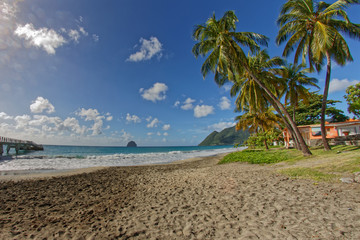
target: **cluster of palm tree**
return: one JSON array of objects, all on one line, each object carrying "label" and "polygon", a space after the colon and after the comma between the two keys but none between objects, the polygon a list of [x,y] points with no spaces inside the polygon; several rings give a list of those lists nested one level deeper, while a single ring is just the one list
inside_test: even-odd
[{"label": "cluster of palm tree", "polygon": [[[306,101],[310,91],[305,86],[316,86],[317,80],[306,76],[305,74],[316,70],[320,71],[325,58],[327,62],[327,69],[323,103],[321,127],[325,150],[330,149],[326,140],[325,123],[325,112],[331,69],[331,59],[340,65],[352,60],[352,58],[347,44],[341,33],[356,39],[360,39],[360,25],[351,23],[344,9],[351,4],[359,4],[358,0],[339,0],[332,4],[310,0],[288,0],[282,7],[279,17],[277,21],[280,28],[276,41],[277,45],[286,42],[283,54],[285,58],[295,49],[294,64],[289,64],[279,56],[271,58],[265,50],[261,50],[261,46],[267,47],[269,39],[263,35],[251,32],[236,32],[237,17],[233,11],[226,12],[222,18],[216,19],[215,14],[204,23],[195,27],[193,37],[197,41],[192,50],[195,56],[207,56],[201,69],[204,79],[209,72],[214,73],[214,80],[219,86],[228,82],[232,83],[231,95],[236,97],[236,110],[246,112],[241,116],[237,117],[237,128],[243,128],[247,123],[254,132],[266,130],[270,125],[261,119],[269,115],[268,122],[273,122],[268,113],[275,110],[282,121],[291,134],[297,148],[302,151],[304,155],[312,155],[294,121],[294,116],[290,116],[285,107],[289,103],[294,109],[301,98]],[[302,62],[299,66],[297,62],[301,56]],[[243,48],[247,48],[250,52],[246,54]],[[253,121],[249,121],[249,117],[254,117]],[[285,99],[284,105],[280,99]],[[310,68],[305,67],[307,62]]]}]

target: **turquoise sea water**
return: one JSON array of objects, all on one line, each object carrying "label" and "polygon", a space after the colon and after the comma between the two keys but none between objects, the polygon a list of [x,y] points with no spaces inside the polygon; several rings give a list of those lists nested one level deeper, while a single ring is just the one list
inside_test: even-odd
[{"label": "turquoise sea water", "polygon": [[163,147],[138,147],[134,148],[120,147],[104,147],[82,146],[62,146],[44,145],[44,151],[24,152],[16,156],[14,152],[10,152],[11,156],[5,156],[0,161],[0,171],[25,170],[60,170],[104,166],[128,166],[152,164],[170,163],[174,161],[197,157],[209,156],[239,150],[231,146],[205,146],[207,147],[191,146]]}]

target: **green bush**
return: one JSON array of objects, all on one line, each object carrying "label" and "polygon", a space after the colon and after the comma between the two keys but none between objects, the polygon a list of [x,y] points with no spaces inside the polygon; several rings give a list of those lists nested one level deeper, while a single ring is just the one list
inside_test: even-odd
[{"label": "green bush", "polygon": [[253,164],[266,164],[275,163],[287,160],[291,158],[291,157],[287,151],[283,151],[279,150],[275,151],[255,150],[242,150],[244,151],[235,152],[228,154],[218,163],[221,164],[233,162],[247,162]]}]

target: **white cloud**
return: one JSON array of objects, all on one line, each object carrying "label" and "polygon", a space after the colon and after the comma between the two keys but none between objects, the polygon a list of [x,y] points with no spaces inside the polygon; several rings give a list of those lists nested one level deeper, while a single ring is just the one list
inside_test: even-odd
[{"label": "white cloud", "polygon": [[140,39],[141,46],[139,51],[135,53],[130,55],[127,61],[136,62],[137,62],[150,59],[154,56],[158,56],[158,58],[161,58],[162,54],[162,45],[159,40],[155,37],[150,37],[150,41],[143,38]]},{"label": "white cloud", "polygon": [[131,122],[136,123],[140,123],[141,121],[141,120],[138,116],[134,115],[130,115],[128,112],[126,116],[126,120],[129,124]]},{"label": "white cloud", "polygon": [[226,92],[230,91],[232,87],[232,84],[224,84],[223,87]]},{"label": "white cloud", "polygon": [[98,117],[103,118],[105,117],[101,116],[100,115],[100,114],[97,109],[90,109],[92,108],[86,109],[82,108],[78,113],[77,111],[77,115],[80,116],[86,120],[84,121],[94,121],[98,119]]},{"label": "white cloud", "polygon": [[157,136],[161,136],[161,133],[159,132],[157,132]]},{"label": "white cloud", "polygon": [[208,129],[210,130],[214,130],[219,132],[226,128],[232,127],[237,123],[233,122],[220,122],[209,126]]},{"label": "white cloud", "polygon": [[51,113],[55,112],[55,107],[50,103],[48,99],[44,99],[43,97],[37,97],[37,99],[30,105],[30,109],[32,113],[41,113],[46,110],[47,113]]},{"label": "white cloud", "polygon": [[178,107],[180,105],[180,101],[176,101],[174,104],[174,107]]},{"label": "white cloud", "polygon": [[354,85],[360,82],[359,80],[353,80],[351,81],[347,79],[341,79],[343,80],[336,79],[334,79],[330,81],[329,92],[330,93],[338,91],[345,91],[348,86]]},{"label": "white cloud", "polygon": [[227,97],[223,96],[221,99],[220,104],[219,102],[219,106],[221,110],[226,110],[230,109],[231,105],[230,101]]},{"label": "white cloud", "polygon": [[213,106],[205,105],[197,105],[194,109],[194,116],[197,118],[205,117],[209,115],[210,114],[214,114],[214,108]]},{"label": "white cloud", "polygon": [[193,104],[191,103],[195,102],[195,100],[190,98],[187,98],[184,102],[182,106],[181,105],[181,109],[186,110],[190,110],[194,108]]},{"label": "white cloud", "polygon": [[95,34],[92,34],[92,37],[95,42],[98,42],[99,40],[99,36]]},{"label": "white cloud", "polygon": [[10,116],[4,112],[0,112],[0,119],[5,120],[12,120],[13,118],[14,117]]},{"label": "white cloud", "polygon": [[168,136],[169,134],[166,132],[163,133],[164,136]]},{"label": "white cloud", "polygon": [[34,24],[29,23],[28,24],[21,26],[23,25],[18,25],[14,33],[18,36],[25,39],[29,45],[42,48],[49,54],[55,54],[55,49],[61,46],[67,42],[64,37],[57,33],[55,30],[46,28],[35,29],[33,25]]},{"label": "white cloud", "polygon": [[163,124],[163,129],[164,131],[168,131],[170,128],[170,124],[165,124],[164,126]]},{"label": "white cloud", "polygon": [[93,126],[89,129],[92,130],[92,135],[99,135],[102,133],[103,121],[102,119],[106,118],[104,117],[106,116],[101,116],[97,109],[90,109],[92,108],[86,109],[82,108],[78,113],[77,111],[77,115],[80,116],[86,120],[84,121],[94,121]]},{"label": "white cloud", "polygon": [[72,41],[73,40],[75,43],[79,43],[80,33],[76,30],[71,29],[70,31],[69,29],[68,35]]},{"label": "white cloud", "polygon": [[160,121],[156,118],[155,118],[148,124],[147,125],[148,128],[152,128],[157,127],[157,125],[159,122]]},{"label": "white cloud", "polygon": [[164,100],[166,97],[166,92],[168,89],[168,88],[165,83],[160,83],[156,82],[151,88],[145,90],[145,89],[142,88],[138,91],[143,94],[141,96],[145,99],[154,102]]},{"label": "white cloud", "polygon": [[151,132],[148,132],[147,135],[149,136],[151,136],[155,133]]},{"label": "white cloud", "polygon": [[79,27],[79,30],[84,36],[88,36],[88,31],[87,33],[83,27]]},{"label": "white cloud", "polygon": [[5,2],[1,2],[3,3],[0,3],[0,18],[7,20],[11,18],[15,17],[15,15],[17,11],[17,9],[15,5],[11,5]]},{"label": "white cloud", "polygon": [[112,121],[113,120],[113,116],[107,116],[106,119],[108,121]]}]

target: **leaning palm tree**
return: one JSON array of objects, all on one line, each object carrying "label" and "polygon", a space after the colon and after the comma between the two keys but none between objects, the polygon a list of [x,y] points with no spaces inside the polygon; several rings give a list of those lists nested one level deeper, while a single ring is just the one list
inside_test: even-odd
[{"label": "leaning palm tree", "polygon": [[340,65],[344,65],[348,61],[353,60],[348,46],[343,36],[343,34],[355,39],[360,39],[360,25],[352,23],[349,19],[345,9],[351,4],[358,4],[359,0],[339,0],[331,4],[326,3],[321,1],[319,2],[312,0],[288,0],[282,7],[280,15],[277,22],[280,28],[276,41],[280,44],[287,41],[284,49],[283,56],[287,56],[295,49],[294,62],[297,63],[300,56],[305,64],[307,56],[311,71],[315,69],[319,71],[325,59],[327,63],[327,68],[323,98],[321,117],[321,126],[322,138],[325,150],[330,150],[330,146],[326,140],[325,123],[325,113],[331,73],[331,59]]},{"label": "leaning palm tree", "polygon": [[[281,112],[279,108],[271,99],[261,87],[257,84],[252,76],[248,72],[244,72],[241,78],[237,79],[234,82],[230,92],[231,96],[238,94],[236,101],[236,110],[241,112],[245,108],[252,112],[261,111],[269,107],[269,104],[274,106],[286,127],[290,131],[291,135],[294,140],[296,148],[301,149],[298,138],[296,136],[293,131],[291,131],[292,128],[288,121]],[[248,54],[247,60],[247,64],[252,73],[256,73],[256,75],[269,90],[278,98],[282,97],[282,93],[287,87],[287,82],[285,79],[276,77],[275,74],[279,66],[284,65],[284,60],[278,57],[270,58],[266,50],[262,50],[253,55]]]},{"label": "leaning palm tree", "polygon": [[306,100],[310,97],[309,89],[305,86],[310,86],[318,88],[318,79],[309,77],[305,74],[310,72],[310,69],[304,67],[304,65],[300,65],[288,63],[278,68],[272,70],[272,71],[286,81],[286,86],[283,90],[284,97],[286,107],[289,103],[293,110],[293,121],[295,121],[295,110],[298,104],[301,99],[305,104],[309,101]]},{"label": "leaning palm tree", "polygon": [[214,14],[205,24],[196,26],[193,35],[194,39],[199,42],[194,45],[192,50],[194,55],[198,58],[199,54],[203,56],[208,55],[201,69],[204,78],[209,72],[214,72],[215,76],[215,82],[220,85],[224,84],[227,81],[234,81],[237,79],[241,78],[244,73],[248,73],[271,100],[271,101],[285,116],[291,127],[289,130],[294,132],[294,133],[299,140],[301,149],[304,155],[311,155],[310,151],[302,137],[300,132],[296,125],[284,107],[274,94],[260,81],[258,76],[251,71],[247,63],[247,58],[243,50],[239,45],[248,47],[252,53],[260,49],[259,45],[267,45],[268,39],[264,36],[259,34],[247,32],[236,32],[236,23],[238,20],[233,11],[227,11],[221,19],[217,20]]}]

